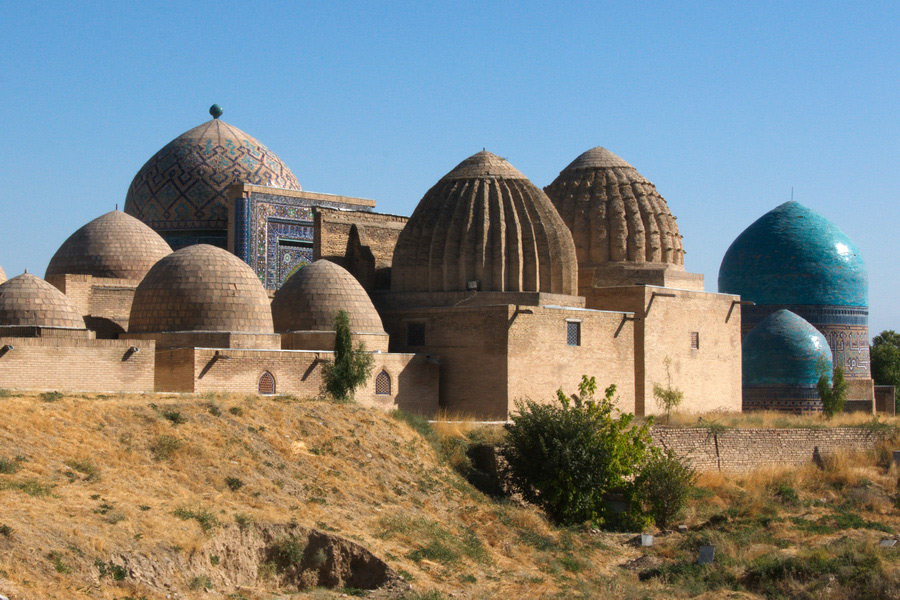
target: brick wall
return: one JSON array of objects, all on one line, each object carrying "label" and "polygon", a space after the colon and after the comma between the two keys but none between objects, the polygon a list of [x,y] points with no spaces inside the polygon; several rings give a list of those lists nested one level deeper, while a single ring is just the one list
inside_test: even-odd
[{"label": "brick wall", "polygon": [[[181,348],[158,350],[156,376],[157,391],[258,393],[260,377],[267,372],[275,378],[276,394],[290,394],[302,397],[314,397],[319,395],[322,388],[322,361],[331,358],[331,352],[227,349],[218,351],[208,348]],[[424,355],[375,353],[373,368],[368,382],[356,391],[355,398],[359,403],[384,409],[396,408],[429,416],[436,412],[438,403],[439,366],[427,360]],[[383,370],[387,373],[391,383],[389,394],[376,394],[375,379]]]},{"label": "brick wall", "polygon": [[672,449],[680,456],[687,458],[698,471],[717,470],[733,472],[746,472],[760,467],[778,465],[800,465],[812,461],[815,448],[824,456],[837,451],[863,451],[871,448],[883,439],[881,435],[862,428],[796,429],[734,429],[715,434],[701,428],[655,428],[652,432],[654,443],[660,447]]},{"label": "brick wall", "polygon": [[341,211],[317,206],[314,217],[315,234],[314,243],[314,259],[325,258],[347,268],[350,266],[345,259],[351,226],[355,224],[363,230],[363,238],[374,255],[374,268],[377,270],[391,265],[397,237],[408,219],[407,217],[361,211]]},{"label": "brick wall", "polygon": [[[26,338],[4,337],[0,339],[0,346],[11,344],[14,348],[0,354],[0,388],[71,391],[120,392],[137,392],[154,391],[154,343],[150,341],[135,342],[124,340],[97,340],[56,337],[48,338]],[[135,354],[129,351],[133,344],[141,350]]]}]

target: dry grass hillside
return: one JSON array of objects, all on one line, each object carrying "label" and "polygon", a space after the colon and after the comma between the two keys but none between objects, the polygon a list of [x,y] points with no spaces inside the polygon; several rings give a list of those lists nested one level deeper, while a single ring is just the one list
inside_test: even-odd
[{"label": "dry grass hillside", "polygon": [[[757,473],[740,479],[705,474],[686,514],[687,531],[658,536],[655,547],[641,550],[630,535],[553,528],[535,509],[484,496],[456,472],[469,440],[498,434],[464,426],[445,427],[426,439],[403,419],[350,404],[249,396],[4,394],[0,435],[0,593],[13,600],[211,598],[247,600],[299,597],[326,598],[363,595],[362,588],[382,587],[373,597],[417,599],[462,598],[704,598],[734,597],[891,598],[900,590],[897,551],[879,548],[879,540],[900,533],[896,468],[877,455],[832,459],[826,468]],[[713,568],[694,565],[698,544],[715,542],[718,562]]]}]

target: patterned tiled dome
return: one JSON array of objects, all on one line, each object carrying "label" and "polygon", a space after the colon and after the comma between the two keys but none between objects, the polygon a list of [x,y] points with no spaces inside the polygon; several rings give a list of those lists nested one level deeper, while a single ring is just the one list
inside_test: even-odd
[{"label": "patterned tiled dome", "polygon": [[676,221],[663,197],[658,193],[655,186],[645,178],[631,165],[605,148],[597,147],[583,153],[564,169],[545,191],[572,232],[580,265],[596,265],[619,262],[668,264],[683,270],[684,254],[682,239]]},{"label": "patterned tiled dome", "polygon": [[790,385],[815,386],[819,377],[817,369],[820,360],[825,360],[828,375],[832,370],[832,356],[826,339],[816,328],[799,316],[788,310],[779,310],[766,318],[746,335],[742,344],[743,364],[743,385]]},{"label": "patterned tiled dome", "polygon": [[863,307],[868,305],[868,276],[860,251],[844,232],[824,217],[797,202],[792,201],[783,204],[762,216],[739,235],[728,249],[720,266],[718,285],[720,293],[738,294],[744,299],[763,305],[814,305]]},{"label": "patterned tiled dome", "polygon": [[91,221],[72,234],[60,247],[51,260],[47,269],[46,276],[69,274],[84,274],[98,277],[141,280],[147,272],[158,260],[171,253],[171,248],[157,233],[133,217],[117,210],[105,214]]},{"label": "patterned tiled dome", "polygon": [[295,190],[301,190],[299,182],[289,168],[263,144],[248,134],[218,119],[214,118],[180,135],[161,149],[143,166],[133,179],[126,197],[125,212],[136,217],[157,231],[204,230],[224,230],[228,225],[226,190],[231,184],[244,183]]},{"label": "patterned tiled dome", "polygon": [[225,250],[205,244],[198,244],[177,251],[163,258],[152,267],[135,291],[129,323],[129,332],[144,333],[183,331],[206,331],[244,333],[273,333],[271,310],[268,295],[254,272],[245,262]]},{"label": "patterned tiled dome", "polygon": [[287,280],[275,294],[271,305],[276,332],[301,331],[333,331],[336,312],[344,309],[349,315],[351,331],[361,333],[384,333],[382,322],[367,293],[354,276],[341,266],[327,260],[318,260],[301,269]]},{"label": "patterned tiled dome", "polygon": [[577,263],[571,234],[545,194],[505,160],[484,150],[465,160],[433,186],[424,196],[399,236],[393,258],[391,290],[400,292],[467,291],[467,282],[477,280],[481,291],[524,291],[575,295],[577,291]]},{"label": "patterned tiled dome", "polygon": [[68,297],[51,284],[29,273],[25,273],[0,284],[0,326],[28,326],[85,329],[85,321]]}]

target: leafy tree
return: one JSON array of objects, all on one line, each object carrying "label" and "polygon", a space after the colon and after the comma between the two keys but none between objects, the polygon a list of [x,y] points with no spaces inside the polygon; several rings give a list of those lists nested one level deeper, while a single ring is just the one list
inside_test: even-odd
[{"label": "leafy tree", "polygon": [[873,378],[878,385],[892,385],[900,389],[900,334],[892,330],[885,330],[874,338],[871,347],[871,362]]},{"label": "leafy tree", "polygon": [[658,526],[663,529],[670,525],[683,509],[697,476],[696,471],[669,449],[664,452],[653,454],[636,479],[635,483],[639,497]]},{"label": "leafy tree", "polygon": [[823,412],[826,417],[830,419],[837,413],[843,411],[849,386],[844,378],[843,369],[839,366],[834,368],[831,379],[829,376],[827,362],[825,359],[820,357],[817,366],[819,377],[817,384],[817,391],[823,405]]},{"label": "leafy tree", "polygon": [[352,345],[349,316],[346,311],[342,310],[336,314],[334,324],[335,335],[334,360],[325,362],[323,366],[323,378],[326,392],[338,401],[346,401],[352,399],[355,390],[367,380],[371,371],[374,361],[372,355],[366,352],[362,342],[354,349]]},{"label": "leafy tree", "polygon": [[654,449],[650,446],[649,423],[632,427],[633,415],[619,412],[614,406],[615,384],[607,387],[603,397],[595,400],[596,378],[583,376],[578,393],[570,397],[559,390],[555,403],[541,404],[530,400],[517,403],[517,412],[506,426],[507,436],[500,450],[507,463],[511,483],[527,500],[538,505],[557,523],[565,525],[577,524],[590,521],[606,527],[614,527],[635,516],[631,513],[615,514],[608,501],[611,493],[622,494],[627,501],[634,497],[634,478]]},{"label": "leafy tree", "polygon": [[682,390],[673,387],[670,366],[671,368],[671,358],[667,356],[664,361],[667,381],[667,385],[665,387],[655,382],[653,388],[653,393],[658,405],[664,408],[666,412],[666,423],[669,423],[671,411],[675,408],[682,402],[684,395]]}]

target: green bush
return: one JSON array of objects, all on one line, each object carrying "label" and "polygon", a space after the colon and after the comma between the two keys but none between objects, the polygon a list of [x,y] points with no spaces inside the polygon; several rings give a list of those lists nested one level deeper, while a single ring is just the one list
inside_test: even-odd
[{"label": "green bush", "polygon": [[659,527],[663,529],[667,528],[679,514],[683,510],[696,478],[696,472],[671,450],[659,453],[652,453],[647,463],[642,469],[635,481],[638,495],[645,509]]},{"label": "green bush", "polygon": [[323,368],[323,378],[325,390],[330,396],[339,401],[346,401],[352,399],[355,390],[367,380],[371,371],[374,361],[372,355],[366,352],[364,347],[361,343],[354,349],[352,345],[349,316],[346,311],[342,310],[336,314],[334,324],[335,336],[334,361],[325,361]]},{"label": "green bush", "polygon": [[832,374],[828,374],[827,363],[824,358],[820,358],[817,367],[819,378],[817,384],[818,394],[822,402],[824,415],[829,419],[843,410],[847,395],[848,389],[848,385],[844,378],[843,369],[839,366],[834,368]]},{"label": "green bush", "polygon": [[649,429],[652,420],[640,426],[632,426],[633,415],[619,412],[614,406],[615,385],[610,385],[601,399],[595,401],[596,379],[584,376],[579,386],[579,394],[569,397],[559,390],[556,403],[545,404],[529,401],[517,403],[518,412],[511,417],[511,423],[506,425],[507,435],[499,450],[507,462],[510,481],[526,500],[539,506],[556,522],[563,525],[577,524],[589,521],[608,528],[631,526],[636,515],[632,511],[616,512],[609,500],[611,495],[617,495],[634,508],[634,478],[654,450],[650,445]]}]

